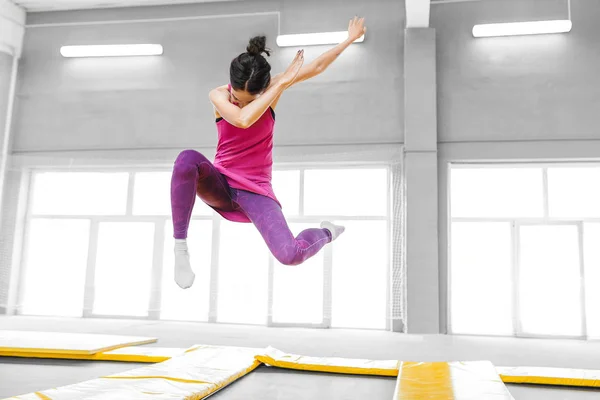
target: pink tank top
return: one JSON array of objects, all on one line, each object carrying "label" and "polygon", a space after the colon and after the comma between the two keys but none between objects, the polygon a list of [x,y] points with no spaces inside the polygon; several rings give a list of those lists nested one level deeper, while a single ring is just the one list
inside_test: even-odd
[{"label": "pink tank top", "polygon": [[[218,142],[214,165],[219,172],[224,175],[231,187],[259,194],[271,198],[281,206],[274,193],[271,185],[272,173],[272,163],[273,136],[275,121],[275,115],[273,109],[269,108],[253,125],[245,129],[239,128],[231,124],[222,118],[218,118],[216,122],[218,134]],[[228,212],[217,210],[226,219],[237,222],[250,222],[247,216],[241,211]]]}]

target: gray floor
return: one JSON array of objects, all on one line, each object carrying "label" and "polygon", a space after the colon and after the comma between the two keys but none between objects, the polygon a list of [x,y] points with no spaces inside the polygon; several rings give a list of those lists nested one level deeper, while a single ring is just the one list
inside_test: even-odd
[{"label": "gray floor", "polygon": [[[169,347],[186,347],[197,344],[231,345],[257,347],[271,345],[284,351],[309,355],[360,358],[414,360],[418,361],[489,360],[498,365],[507,366],[526,365],[600,369],[600,342],[494,338],[435,335],[405,335],[386,332],[331,330],[277,329],[256,327],[204,324],[114,320],[88,320],[0,317],[0,329],[101,333],[156,336],[160,339],[154,346]],[[363,377],[291,372],[263,367],[211,397],[218,400],[253,399],[277,400],[330,399],[391,399],[395,383],[392,378]],[[64,360],[37,360],[6,358],[0,360],[0,398],[66,385],[108,374],[135,368],[137,364],[105,362],[84,362]],[[535,386],[510,385],[509,389],[516,400],[553,400],[564,399],[583,400],[600,398],[600,391],[550,388]]]}]

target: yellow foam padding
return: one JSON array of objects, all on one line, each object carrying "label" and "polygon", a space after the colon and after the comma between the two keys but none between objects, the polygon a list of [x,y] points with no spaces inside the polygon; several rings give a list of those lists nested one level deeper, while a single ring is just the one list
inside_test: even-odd
[{"label": "yellow foam padding", "polygon": [[157,341],[157,338],[91,334],[83,334],[48,332],[12,331],[4,330],[0,332],[0,355],[12,354],[11,355],[30,353],[37,354],[51,353],[60,354],[87,355],[106,352],[125,347],[153,343]]},{"label": "yellow foam padding", "polygon": [[[257,355],[256,359],[267,365],[288,369],[347,374],[387,376],[394,377],[398,375],[398,369],[402,362],[393,360],[372,360],[319,357],[309,357],[285,353],[269,346],[264,354]],[[495,367],[497,373],[504,383],[516,383],[563,386],[600,387],[600,370],[591,370],[537,367]]]},{"label": "yellow foam padding", "polygon": [[169,360],[171,358],[185,353],[186,349],[182,348],[143,347],[139,346],[130,346],[106,352],[93,354],[49,353],[13,352],[4,352],[0,351],[0,356],[12,357],[31,358],[71,359],[78,360],[107,361],[132,362],[139,363],[158,363]]},{"label": "yellow foam padding", "polygon": [[257,368],[261,364],[253,357],[257,354],[262,353],[265,349],[213,346],[196,346],[190,351],[164,362],[113,375],[59,388],[42,391],[11,398],[21,400],[39,399],[60,400],[79,400],[87,398],[101,399],[154,400],[200,400],[212,394]]},{"label": "yellow foam padding", "polygon": [[389,376],[394,377],[398,375],[399,360],[376,360],[354,359],[327,357],[310,357],[292,354],[288,354],[271,347],[268,347],[264,353],[256,356],[256,359],[267,365],[289,369],[323,372],[349,374],[366,375]]},{"label": "yellow foam padding", "polygon": [[394,396],[394,400],[424,399],[433,400],[476,400],[483,399],[506,400],[514,400],[490,361],[476,361],[474,362],[401,362]]},{"label": "yellow foam padding", "polygon": [[140,347],[136,346],[126,347],[106,352],[86,355],[86,354],[40,353],[0,352],[0,356],[28,358],[44,358],[67,359],[83,360],[102,361],[112,361],[142,363],[159,363],[168,360],[173,357],[184,354],[185,348]]},{"label": "yellow foam padding", "polygon": [[505,383],[535,384],[544,385],[568,386],[587,387],[600,387],[600,370],[571,369],[565,368],[535,367],[496,367],[497,372]]}]

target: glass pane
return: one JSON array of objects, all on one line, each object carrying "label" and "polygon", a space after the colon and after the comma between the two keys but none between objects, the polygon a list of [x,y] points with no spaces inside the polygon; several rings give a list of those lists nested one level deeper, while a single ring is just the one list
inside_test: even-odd
[{"label": "glass pane", "polygon": [[[171,215],[171,180],[172,172],[166,171],[158,172],[140,172],[135,174],[133,206],[133,215]],[[192,215],[199,216],[203,215],[206,216],[212,214],[212,209],[205,204],[200,199],[196,198],[195,204],[193,210]]]},{"label": "glass pane", "polygon": [[541,225],[537,226],[520,226],[519,285],[519,301],[522,329],[524,333],[550,335],[582,335],[581,294],[581,280],[578,235],[577,227],[573,225]]},{"label": "glass pane", "polygon": [[272,183],[275,194],[282,206],[284,214],[287,216],[295,216],[299,214],[300,186],[300,171],[294,170],[288,171],[274,171],[273,176]]},{"label": "glass pane", "polygon": [[31,212],[36,215],[123,215],[126,211],[129,173],[65,172],[44,172],[34,174],[34,183]]},{"label": "glass pane", "polygon": [[388,176],[387,169],[337,169],[333,170],[305,170],[305,201],[304,206],[306,215],[361,216],[386,216],[388,212]]},{"label": "glass pane", "polygon": [[[278,323],[295,323],[318,324],[323,323],[323,254],[321,250],[319,253],[299,266],[285,266],[275,260],[273,290],[273,304],[272,321]],[[299,234],[303,229],[316,228],[314,224],[298,224],[290,224],[290,228],[295,235]]]},{"label": "glass pane", "polygon": [[95,298],[93,310],[93,314],[123,316],[148,316],[154,243],[154,223],[126,222],[104,222],[99,225],[95,278]]},{"label": "glass pane", "polygon": [[578,168],[548,168],[549,214],[553,217],[571,217],[575,218],[600,217],[600,168],[587,167],[583,168],[577,167]]},{"label": "glass pane", "polygon": [[451,214],[452,218],[465,217],[479,217],[498,218],[539,217],[543,216],[543,173],[541,168],[474,168],[452,168],[451,173]]},{"label": "glass pane", "polygon": [[596,338],[600,338],[600,290],[597,289],[600,287],[600,245],[600,223],[584,224],[584,250],[585,272],[587,323],[588,336]]},{"label": "glass pane", "polygon": [[212,221],[192,221],[189,228],[187,241],[190,254],[190,259],[196,276],[193,287],[183,290],[174,282],[174,244],[172,222],[168,220],[165,230],[165,241],[162,277],[161,310],[161,319],[175,320],[208,321],[209,305],[212,240]]},{"label": "glass pane", "polygon": [[218,292],[218,322],[257,324],[266,324],[267,320],[268,296],[268,273],[269,251],[261,236],[252,224],[244,224],[221,221],[221,227],[219,261]]},{"label": "glass pane", "polygon": [[450,255],[451,259],[451,287],[450,291],[451,301],[451,331],[455,334],[513,335],[512,310],[512,252],[511,225],[507,223],[456,223],[452,223]]},{"label": "glass pane", "polygon": [[332,326],[347,328],[365,328],[386,329],[388,275],[389,267],[387,221],[349,221],[340,223],[346,226],[346,231],[332,246],[333,267],[332,288]]},{"label": "glass pane", "polygon": [[90,222],[86,220],[32,219],[29,225],[28,231],[27,248],[25,253],[24,288],[22,310],[23,314],[77,317],[82,317],[88,252]]}]

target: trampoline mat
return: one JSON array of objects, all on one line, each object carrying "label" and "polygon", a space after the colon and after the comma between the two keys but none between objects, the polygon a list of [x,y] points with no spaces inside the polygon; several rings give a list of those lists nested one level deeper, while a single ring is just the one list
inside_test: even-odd
[{"label": "trampoline mat", "polygon": [[278,369],[265,366],[261,366],[253,372],[211,396],[209,400],[245,400],[250,399],[273,400],[355,400],[368,398],[373,399],[393,399],[397,378],[390,377],[346,375],[312,372]]}]

